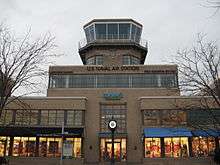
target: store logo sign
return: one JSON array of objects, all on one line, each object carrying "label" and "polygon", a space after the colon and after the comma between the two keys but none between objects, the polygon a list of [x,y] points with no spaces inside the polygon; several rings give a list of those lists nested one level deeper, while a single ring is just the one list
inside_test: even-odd
[{"label": "store logo sign", "polygon": [[123,98],[123,94],[121,93],[115,92],[112,92],[108,93],[104,93],[103,96],[106,100],[121,100],[119,99]]}]

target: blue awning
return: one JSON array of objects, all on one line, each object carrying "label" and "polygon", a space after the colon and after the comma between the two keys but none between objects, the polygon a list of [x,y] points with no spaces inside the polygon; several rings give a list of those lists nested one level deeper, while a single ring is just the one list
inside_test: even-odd
[{"label": "blue awning", "polygon": [[145,128],[144,131],[144,136],[147,137],[191,137],[192,135],[191,131],[185,128],[163,128],[157,127],[153,127],[151,128]]},{"label": "blue awning", "polygon": [[220,131],[216,130],[193,130],[192,132],[193,136],[195,136],[200,137],[198,136],[205,137],[216,137],[220,136]]}]

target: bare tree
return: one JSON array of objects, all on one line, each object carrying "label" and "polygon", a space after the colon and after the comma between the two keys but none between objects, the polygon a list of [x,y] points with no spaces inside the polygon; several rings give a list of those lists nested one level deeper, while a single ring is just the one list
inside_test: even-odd
[{"label": "bare tree", "polygon": [[178,50],[175,62],[178,65],[180,81],[179,80],[180,86],[185,93],[186,94],[205,96],[209,95],[213,98],[217,106],[220,107],[220,53],[219,49],[215,41],[208,42],[204,42],[204,35],[198,34],[198,39],[196,45],[194,46],[190,49]]},{"label": "bare tree", "polygon": [[[2,111],[6,106],[8,104],[16,99],[18,99],[22,96],[35,93],[40,91],[36,89],[40,82],[39,82],[47,73],[45,70],[45,66],[49,63],[52,57],[57,56],[51,52],[55,46],[54,42],[54,38],[49,33],[35,40],[31,40],[31,35],[30,30],[23,36],[25,37],[18,38],[7,28],[2,24],[0,26],[0,118]],[[16,97],[14,94],[18,89],[22,89],[22,94],[16,94]]]}]

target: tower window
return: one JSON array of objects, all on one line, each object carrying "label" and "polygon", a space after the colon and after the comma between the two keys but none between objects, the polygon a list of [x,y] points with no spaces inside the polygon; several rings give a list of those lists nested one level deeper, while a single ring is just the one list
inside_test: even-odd
[{"label": "tower window", "polygon": [[103,56],[101,55],[97,55],[99,56],[94,56],[87,59],[86,64],[87,65],[103,65]]},{"label": "tower window", "polygon": [[124,65],[139,65],[140,63],[140,59],[136,57],[128,55],[124,55],[123,58],[123,62],[122,60],[123,64]]}]

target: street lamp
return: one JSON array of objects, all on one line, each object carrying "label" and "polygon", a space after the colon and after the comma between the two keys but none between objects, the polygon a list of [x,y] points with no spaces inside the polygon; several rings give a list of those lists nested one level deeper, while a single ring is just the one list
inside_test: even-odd
[{"label": "street lamp", "polygon": [[108,126],[111,132],[111,138],[112,144],[111,159],[111,164],[114,165],[114,133],[117,127],[117,122],[115,120],[111,119],[108,124]]}]

